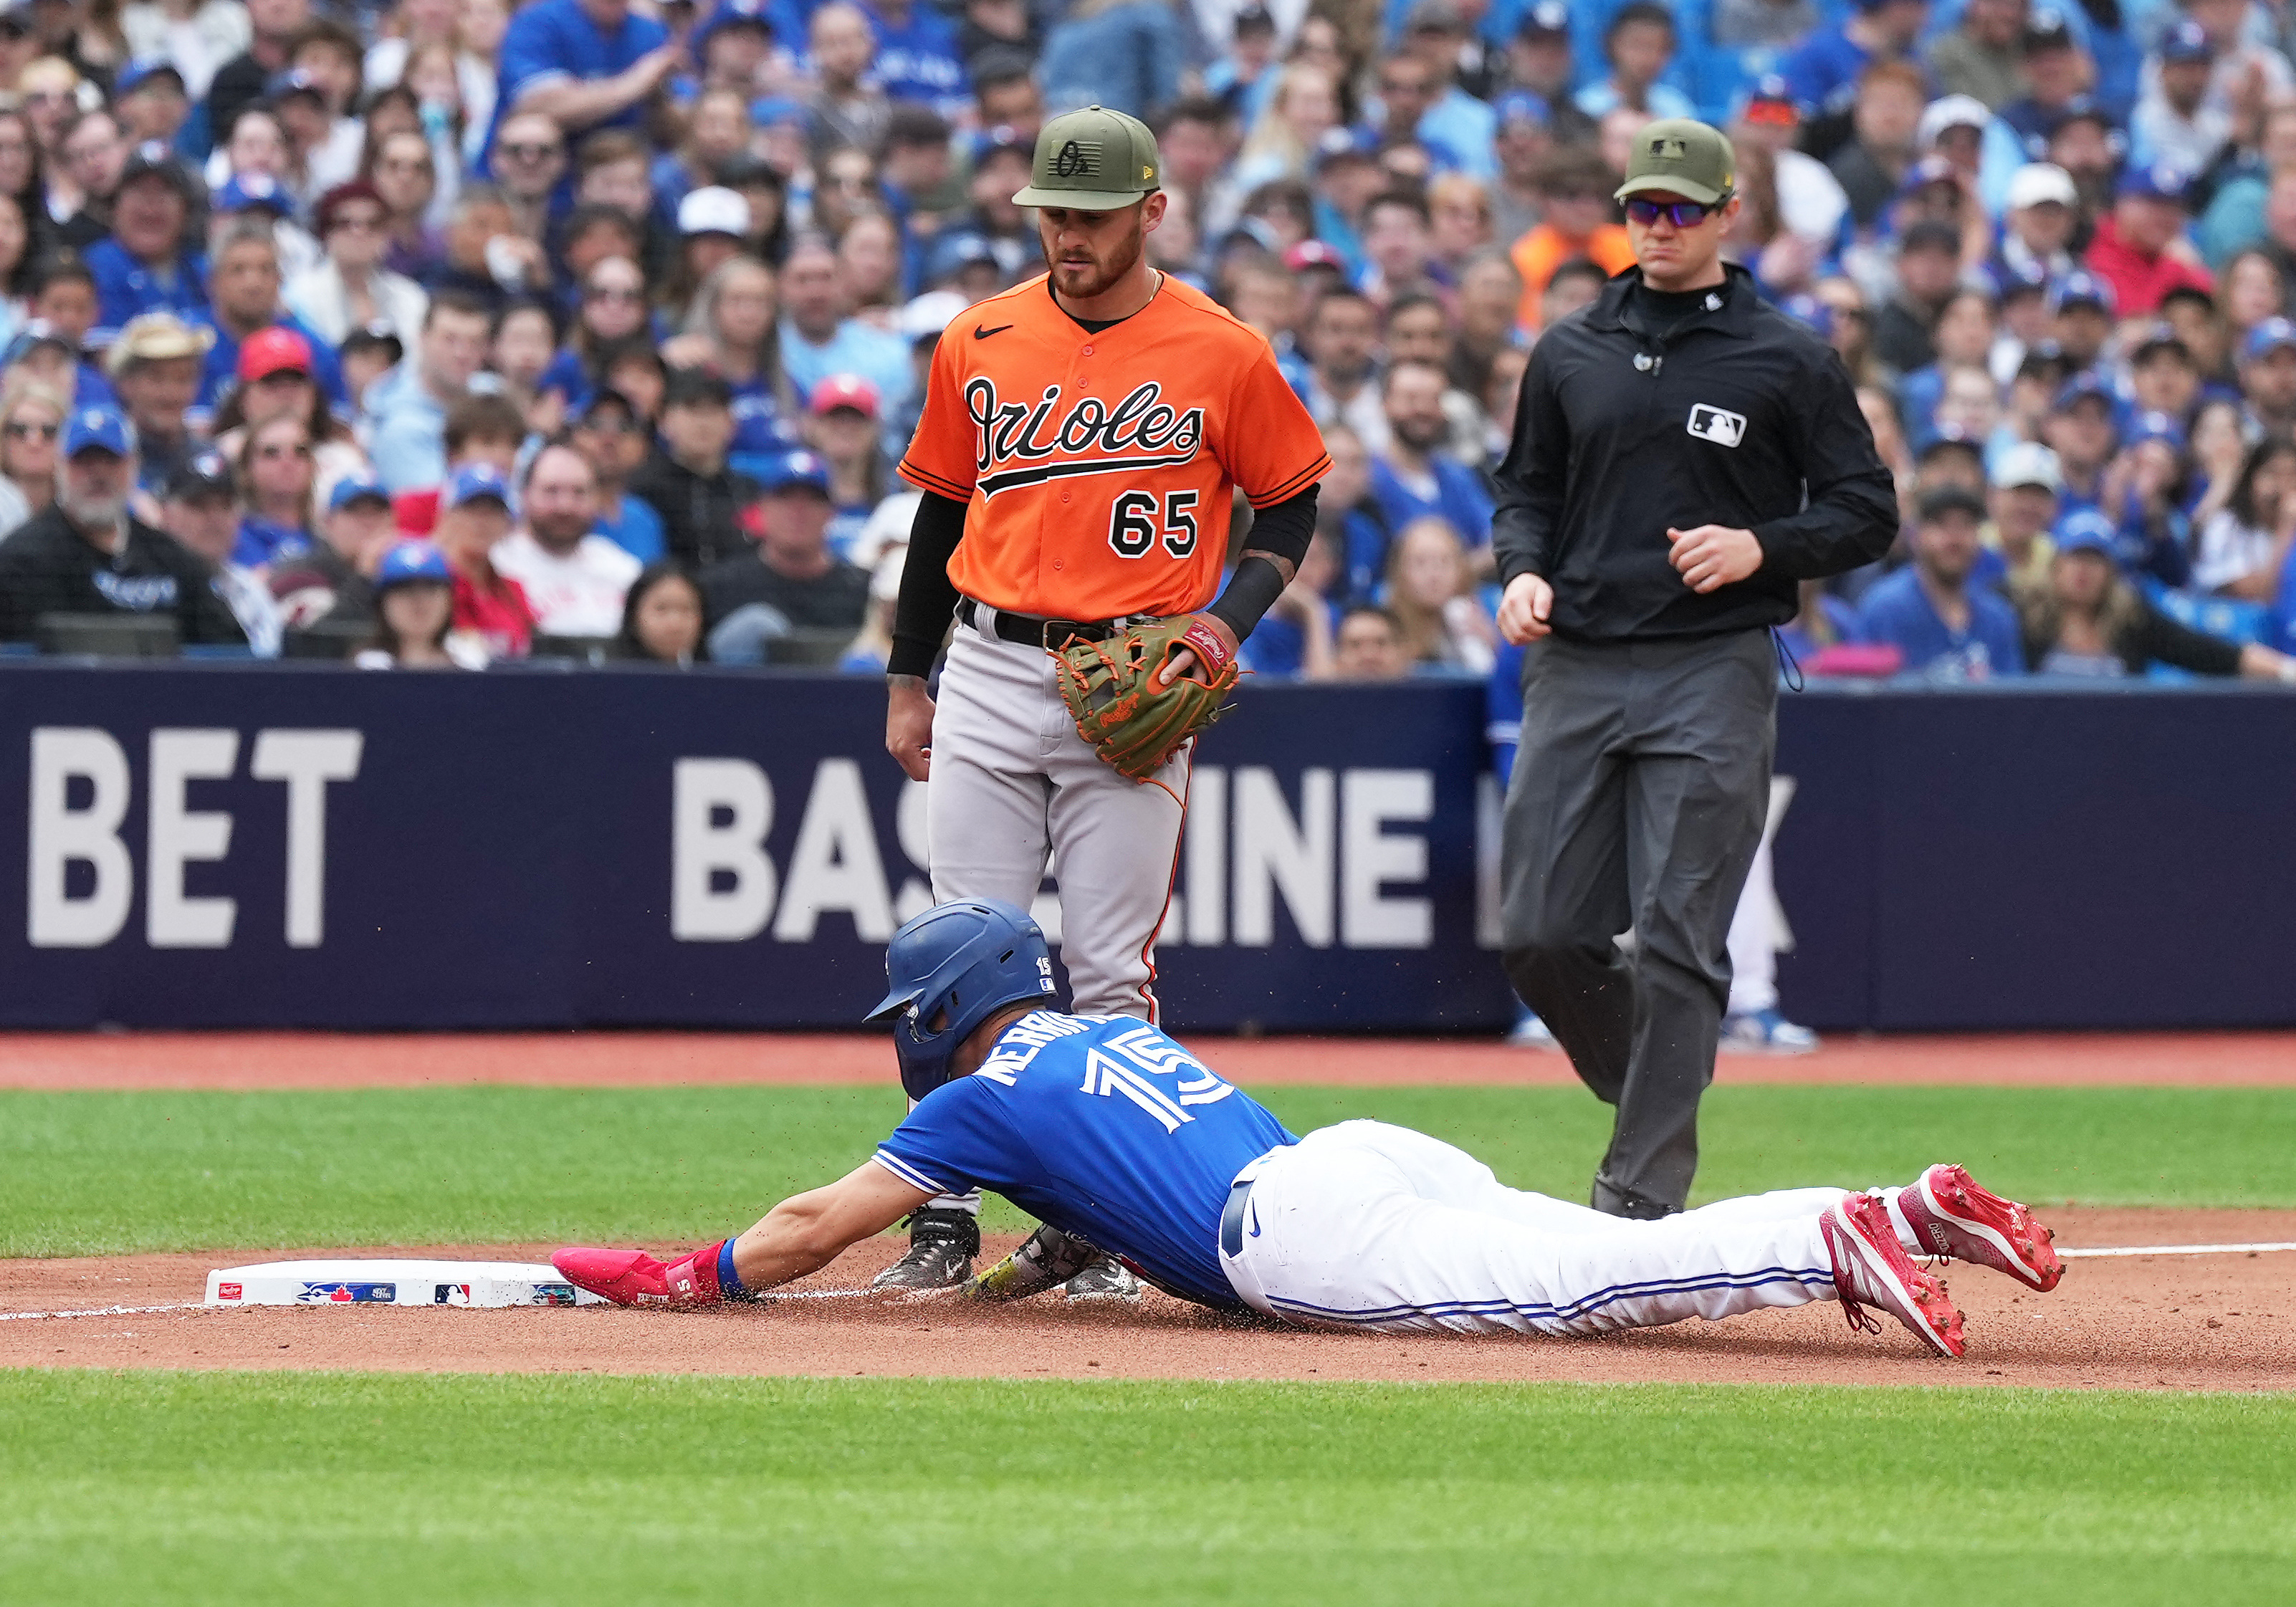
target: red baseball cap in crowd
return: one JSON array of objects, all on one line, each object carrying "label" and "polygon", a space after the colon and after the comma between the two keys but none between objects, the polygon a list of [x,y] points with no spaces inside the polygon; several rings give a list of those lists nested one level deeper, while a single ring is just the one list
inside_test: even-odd
[{"label": "red baseball cap in crowd", "polygon": [[277,373],[291,372],[307,376],[312,373],[312,353],[308,340],[296,331],[275,325],[251,334],[241,347],[237,368],[240,381],[252,383]]},{"label": "red baseball cap in crowd", "polygon": [[1345,258],[1333,247],[1321,240],[1310,238],[1296,243],[1284,252],[1283,259],[1285,266],[1296,274],[1311,267],[1329,267],[1346,272]]},{"label": "red baseball cap in crowd", "polygon": [[878,418],[882,401],[878,388],[866,378],[853,374],[837,374],[825,377],[812,389],[808,404],[811,413],[823,416],[840,408],[850,408],[871,419]]}]

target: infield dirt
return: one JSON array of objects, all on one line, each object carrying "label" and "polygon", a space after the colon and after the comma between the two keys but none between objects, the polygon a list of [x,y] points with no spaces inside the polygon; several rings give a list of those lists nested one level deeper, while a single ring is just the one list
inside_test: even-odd
[{"label": "infield dirt", "polygon": [[[2039,1296],[1982,1268],[1949,1267],[1953,1293],[1968,1316],[1969,1353],[1959,1363],[1930,1359],[1894,1324],[1874,1337],[1850,1333],[1833,1303],[1589,1340],[1408,1338],[1289,1329],[1230,1320],[1151,1291],[1137,1306],[1071,1306],[1056,1294],[1003,1308],[961,1308],[949,1300],[779,1299],[762,1305],[688,1312],[606,1308],[481,1310],[348,1307],[168,1311],[0,1322],[0,1366],[350,1369],[437,1372],[685,1373],[769,1375],[1979,1384],[2276,1390],[2296,1389],[2296,1253],[2074,1260],[2058,1291]],[[546,1259],[552,1245],[194,1253],[0,1262],[0,1315],[199,1301],[210,1268],[299,1254]],[[2296,1211],[2062,1209],[2044,1211],[2065,1246],[2296,1242]],[[808,1293],[857,1289],[901,1247],[884,1236],[859,1246],[792,1291]],[[1009,1236],[988,1246],[998,1256],[1018,1241]]]}]

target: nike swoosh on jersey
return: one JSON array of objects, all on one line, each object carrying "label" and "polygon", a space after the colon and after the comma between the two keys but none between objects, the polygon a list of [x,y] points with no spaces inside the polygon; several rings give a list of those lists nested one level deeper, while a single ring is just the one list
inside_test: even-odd
[{"label": "nike swoosh on jersey", "polygon": [[1015,326],[1012,324],[988,328],[977,324],[973,334],[976,340],[984,340]]}]

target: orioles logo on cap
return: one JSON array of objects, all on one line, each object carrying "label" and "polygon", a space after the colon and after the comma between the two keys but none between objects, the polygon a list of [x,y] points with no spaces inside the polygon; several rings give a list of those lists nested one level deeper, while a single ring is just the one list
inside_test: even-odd
[{"label": "orioles logo on cap", "polygon": [[1064,178],[1097,172],[1099,166],[1100,147],[1097,143],[1083,143],[1071,139],[1065,143],[1056,156],[1054,167],[1054,176]]}]

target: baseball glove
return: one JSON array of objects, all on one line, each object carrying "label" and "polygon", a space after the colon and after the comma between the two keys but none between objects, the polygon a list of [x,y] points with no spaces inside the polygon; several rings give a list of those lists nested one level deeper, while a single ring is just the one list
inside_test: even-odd
[{"label": "baseball glove", "polygon": [[[1073,639],[1054,653],[1062,697],[1082,737],[1105,763],[1137,783],[1150,780],[1188,741],[1224,713],[1219,701],[1240,679],[1232,652],[1210,624],[1199,616],[1175,616],[1127,627],[1103,642]],[[1154,678],[1172,656],[1183,649],[1193,652],[1197,661],[1192,672],[1160,687]]]}]

